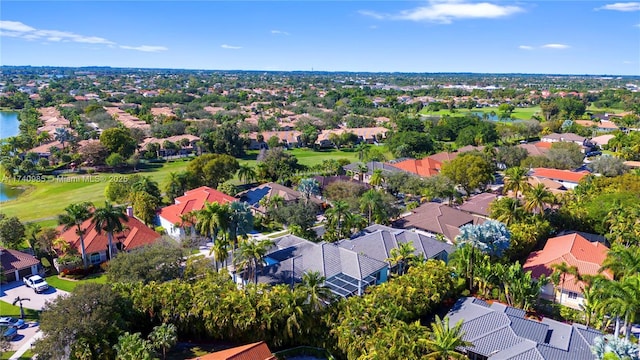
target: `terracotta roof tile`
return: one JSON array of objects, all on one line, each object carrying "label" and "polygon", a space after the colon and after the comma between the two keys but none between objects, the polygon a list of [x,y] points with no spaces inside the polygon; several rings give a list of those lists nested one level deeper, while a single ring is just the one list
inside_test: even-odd
[{"label": "terracotta roof tile", "polygon": [[2,271],[6,273],[7,272],[24,269],[40,263],[34,256],[16,250],[8,249],[0,247],[0,262],[2,266]]},{"label": "terracotta roof tile", "polygon": [[[113,244],[122,243],[125,250],[129,250],[153,243],[162,236],[134,217],[128,217],[127,221],[122,221],[124,231],[119,233],[114,233]],[[107,234],[104,230],[99,234],[94,224],[90,220],[86,220],[81,226],[85,233],[84,240],[86,254],[94,253],[104,251],[108,248],[108,241]],[[65,231],[60,227],[61,234],[60,237],[63,238],[81,253],[81,246],[79,237],[76,233],[76,227],[74,226]]]},{"label": "terracotta roof tile", "polygon": [[162,208],[159,215],[173,224],[181,222],[180,216],[192,211],[203,210],[205,202],[214,203],[214,202],[222,204],[237,201],[237,199],[209,187],[203,186],[201,187],[187,191],[184,195],[175,199],[175,204]]},{"label": "terracotta roof tile", "polygon": [[539,177],[554,180],[564,181],[577,183],[583,178],[590,173],[587,171],[573,172],[575,171],[553,169],[549,168],[534,168],[531,176]]},{"label": "terracotta roof tile", "polygon": [[269,360],[276,359],[271,352],[265,342],[259,342],[233,348],[212,353],[191,359],[189,360]]},{"label": "terracotta roof tile", "polygon": [[437,175],[443,163],[428,157],[424,158],[419,160],[413,159],[409,159],[396,163],[392,164],[392,166],[423,177],[428,177]]},{"label": "terracotta roof tile", "polygon": [[[552,265],[557,264],[565,263],[571,266],[576,266],[580,275],[596,275],[607,255],[609,248],[601,243],[597,242],[591,242],[576,232],[571,234],[550,238],[543,249],[539,251],[532,252],[527,259],[522,268],[526,271],[531,271],[533,277],[537,278],[544,274],[549,277],[553,271]],[[565,289],[576,292],[582,293],[583,283],[575,280],[574,275],[567,275],[565,281]],[[612,275],[605,271],[601,273],[612,280]]]}]

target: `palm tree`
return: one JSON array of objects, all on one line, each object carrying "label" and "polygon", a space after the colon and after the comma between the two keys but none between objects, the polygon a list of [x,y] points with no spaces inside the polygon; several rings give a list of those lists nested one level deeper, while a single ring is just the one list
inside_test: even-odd
[{"label": "palm tree", "polygon": [[[564,287],[565,283],[566,275],[574,275],[576,283],[579,277],[578,270],[577,266],[569,266],[567,263],[563,262],[558,264],[552,264],[551,266],[553,270],[551,277],[553,282],[555,286],[560,285],[560,299],[559,304],[562,305],[562,295],[564,292]],[[554,302],[555,300],[555,293],[554,295]]]},{"label": "palm tree", "polygon": [[74,226],[76,227],[76,235],[78,235],[80,240],[82,258],[84,267],[87,268],[87,259],[85,251],[84,235],[84,231],[81,227],[82,223],[91,218],[93,214],[92,214],[90,209],[93,205],[89,202],[84,202],[80,203],[75,203],[71,204],[64,209],[66,213],[58,216],[58,223],[63,226],[64,231],[65,231]]},{"label": "palm tree", "polygon": [[271,246],[273,246],[273,242],[269,240],[264,240],[256,241],[246,240],[239,244],[241,245],[236,249],[234,257],[239,260],[239,267],[244,269],[245,273],[245,280],[249,281],[252,277],[257,285],[258,271],[262,264],[263,257],[264,257]]},{"label": "palm tree", "polygon": [[[249,205],[245,202],[240,202],[236,201],[231,203],[228,207],[228,227],[227,232],[231,241],[233,242],[234,249],[237,248],[237,240],[238,236],[246,236],[253,229],[253,215]],[[227,213],[223,214],[227,216]]]},{"label": "palm tree", "polygon": [[377,187],[381,185],[384,181],[384,177],[382,171],[382,169],[374,169],[371,177],[369,181],[369,183],[373,186]]},{"label": "palm tree", "polygon": [[218,235],[221,231],[224,232],[229,228],[229,223],[230,211],[228,205],[214,202],[213,203],[205,202],[204,207],[200,210],[196,211],[196,228],[200,233],[210,238],[215,243]]},{"label": "palm tree", "polygon": [[249,165],[247,164],[241,164],[237,172],[238,178],[246,184],[256,179],[256,174],[255,170]]},{"label": "palm tree", "polygon": [[635,274],[640,273],[640,248],[634,246],[628,247],[618,244],[614,244],[607,254],[606,258],[603,262],[599,271],[601,272],[605,270],[611,270],[615,279],[618,279]]},{"label": "palm tree", "polygon": [[214,243],[210,251],[209,255],[213,254],[215,264],[216,272],[219,269],[218,264],[222,264],[226,268],[227,264],[227,260],[229,256],[229,247],[230,243],[224,237],[218,239]]},{"label": "palm tree", "polygon": [[504,184],[504,191],[513,191],[516,198],[517,199],[519,195],[525,193],[523,192],[532,186],[528,183],[528,179],[529,181],[528,170],[518,166],[510,168],[505,171]]},{"label": "palm tree", "polygon": [[99,234],[103,231],[107,232],[108,242],[108,249],[109,259],[112,259],[113,255],[113,234],[117,232],[123,232],[124,227],[122,222],[128,221],[128,217],[125,212],[124,208],[120,206],[114,206],[106,200],[104,207],[95,209],[91,222],[95,225],[97,233]]},{"label": "palm tree", "polygon": [[167,350],[177,343],[177,329],[175,325],[166,323],[159,326],[154,327],[152,332],[148,335],[154,347],[162,349],[163,360],[167,359],[166,358],[166,354]]},{"label": "palm tree", "polygon": [[365,161],[367,157],[369,150],[369,145],[365,142],[361,142],[356,146],[355,151],[357,152],[358,160],[361,161]]},{"label": "palm tree", "polygon": [[63,150],[65,147],[65,142],[67,142],[71,140],[72,136],[68,129],[66,128],[56,128],[54,134],[54,139],[58,141],[62,144]]},{"label": "palm tree", "polygon": [[15,298],[12,304],[14,306],[17,304],[19,304],[20,312],[20,318],[24,320],[24,316],[23,301],[32,301],[28,298],[23,298],[18,296],[18,297]]},{"label": "palm tree", "polygon": [[506,197],[493,201],[490,205],[491,218],[499,221],[507,225],[510,225],[523,219],[525,214],[523,209],[520,205],[520,200],[514,198]]},{"label": "palm tree", "polygon": [[610,281],[606,290],[610,297],[605,302],[606,308],[616,315],[623,316],[625,328],[625,336],[628,341],[630,339],[631,325],[635,323],[637,317],[640,312],[640,274],[623,278],[621,281]]},{"label": "palm tree", "polygon": [[368,224],[372,223],[373,214],[381,211],[382,209],[383,203],[381,194],[377,190],[371,189],[362,194],[360,198],[360,203],[361,211],[367,211],[368,217]]},{"label": "palm tree", "polygon": [[544,213],[544,210],[546,205],[554,203],[555,199],[554,195],[545,188],[544,184],[539,183],[525,192],[525,202],[524,207],[525,211],[540,215],[541,217]]},{"label": "palm tree", "polygon": [[301,280],[301,283],[296,286],[301,291],[306,294],[307,302],[308,306],[314,311],[319,311],[322,307],[333,299],[334,295],[330,288],[325,285],[325,279],[318,271],[310,271],[304,273]]},{"label": "palm tree", "polygon": [[328,209],[325,213],[326,218],[330,228],[335,229],[335,234],[331,234],[336,238],[336,240],[342,236],[344,231],[343,228],[349,223],[349,219],[352,215],[349,209],[349,206],[347,202],[342,200],[338,200],[334,202],[334,203],[332,208]]},{"label": "palm tree", "polygon": [[403,275],[406,271],[407,265],[412,259],[416,257],[415,252],[414,246],[410,243],[401,243],[398,247],[391,249],[390,254],[391,256],[385,261],[389,262],[392,267],[397,265],[397,269],[396,271],[398,275]]},{"label": "palm tree", "polygon": [[431,325],[431,336],[426,342],[427,346],[431,352],[425,356],[426,359],[435,360],[448,360],[453,359],[460,360],[467,359],[466,355],[457,352],[456,348],[474,346],[469,342],[463,340],[464,334],[462,330],[463,321],[461,320],[453,327],[449,327],[449,318],[440,319],[440,317],[436,315],[435,321]]}]

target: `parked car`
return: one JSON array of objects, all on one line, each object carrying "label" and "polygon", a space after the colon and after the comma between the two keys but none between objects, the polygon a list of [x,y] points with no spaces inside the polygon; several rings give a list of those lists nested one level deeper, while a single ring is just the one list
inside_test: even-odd
[{"label": "parked car", "polygon": [[27,278],[26,276],[23,280],[23,281],[25,285],[33,289],[36,293],[40,293],[45,291],[49,289],[49,285],[48,284],[41,276],[37,275],[33,275],[33,276]]},{"label": "parked car", "polygon": [[602,152],[600,151],[591,151],[586,154],[587,157],[597,156],[602,155]]},{"label": "parked car", "polygon": [[8,317],[0,317],[0,326],[5,326],[10,327],[19,328],[23,327],[25,323],[24,320],[16,318]]},{"label": "parked car", "polygon": [[13,327],[10,327],[0,326],[0,333],[5,339],[10,341],[14,339],[18,334],[17,329]]}]

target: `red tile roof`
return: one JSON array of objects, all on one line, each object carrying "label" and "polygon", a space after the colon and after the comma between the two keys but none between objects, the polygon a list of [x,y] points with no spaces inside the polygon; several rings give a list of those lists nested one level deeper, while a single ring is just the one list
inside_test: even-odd
[{"label": "red tile roof", "polygon": [[205,202],[213,203],[214,202],[222,204],[236,201],[237,199],[231,196],[225,194],[219,191],[205,186],[204,186],[188,191],[182,196],[175,199],[175,204],[161,209],[159,216],[174,224],[181,222],[180,216],[190,212],[203,209]]},{"label": "red tile roof", "polygon": [[[522,268],[526,271],[531,271],[534,278],[537,278],[544,274],[549,277],[553,271],[552,265],[557,264],[565,263],[570,266],[577,266],[579,275],[596,275],[607,255],[609,248],[601,243],[597,242],[591,242],[584,237],[577,233],[549,238],[543,250],[532,252],[527,259]],[[566,275],[564,287],[566,290],[581,293],[584,286],[582,282],[576,280],[573,275]],[[612,274],[606,271],[601,274],[612,280]]]},{"label": "red tile roof", "polygon": [[436,160],[427,157],[419,160],[413,159],[408,159],[391,165],[395,167],[418,175],[424,177],[428,177],[433,176],[438,174],[441,167],[442,163]]},{"label": "red tile roof", "polygon": [[212,353],[189,360],[271,360],[276,359],[271,352],[265,342],[259,342],[233,348]]},{"label": "red tile roof", "polygon": [[[122,243],[125,250],[129,250],[154,243],[162,236],[134,217],[128,217],[127,221],[121,221],[125,231],[114,234],[113,244]],[[89,254],[108,250],[108,243],[107,234],[104,230],[99,234],[91,220],[87,220],[81,226],[84,232],[85,253]],[[63,232],[62,226],[60,229],[61,233],[60,237],[64,239],[77,249],[80,254],[81,246],[79,237],[76,233],[76,227],[74,226]]]},{"label": "red tile roof", "polygon": [[0,262],[2,266],[2,271],[5,273],[24,269],[40,263],[34,256],[15,250],[0,247]]},{"label": "red tile roof", "polygon": [[583,178],[590,173],[587,171],[573,172],[575,171],[553,169],[549,168],[535,168],[530,176],[540,177],[549,179],[577,183]]}]

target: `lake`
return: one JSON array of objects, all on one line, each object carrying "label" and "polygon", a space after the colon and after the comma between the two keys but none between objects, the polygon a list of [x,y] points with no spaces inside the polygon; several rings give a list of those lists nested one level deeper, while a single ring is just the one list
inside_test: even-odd
[{"label": "lake", "polygon": [[18,112],[0,111],[0,139],[9,138],[7,137],[15,136],[19,134],[19,127]]},{"label": "lake", "polygon": [[[4,139],[9,137],[14,136],[19,134],[19,127],[18,112],[0,111],[0,139]],[[23,190],[16,188],[0,183],[0,202],[10,200],[16,198]]]},{"label": "lake", "polygon": [[19,188],[17,188],[0,183],[0,202],[2,202],[16,198],[21,192],[22,194],[23,190]]}]

